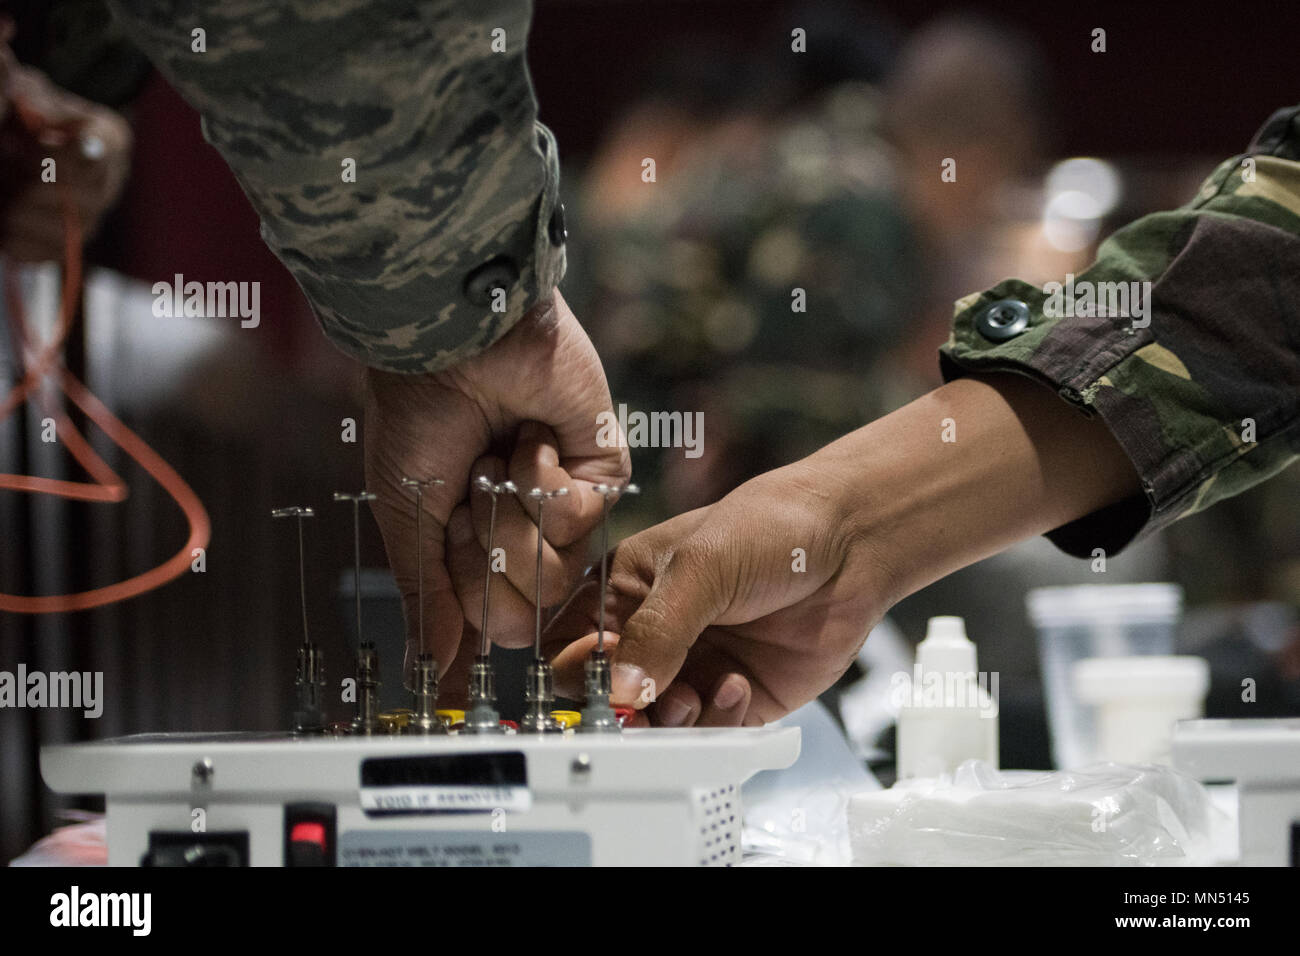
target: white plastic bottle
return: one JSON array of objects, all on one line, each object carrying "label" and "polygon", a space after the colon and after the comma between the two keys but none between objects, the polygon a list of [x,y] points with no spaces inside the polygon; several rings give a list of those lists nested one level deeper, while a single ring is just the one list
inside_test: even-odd
[{"label": "white plastic bottle", "polygon": [[903,696],[897,727],[897,767],[899,780],[950,774],[965,760],[978,759],[998,768],[997,678],[978,674],[976,647],[967,637],[962,617],[932,617],[928,623],[926,638],[918,645],[914,672]]}]

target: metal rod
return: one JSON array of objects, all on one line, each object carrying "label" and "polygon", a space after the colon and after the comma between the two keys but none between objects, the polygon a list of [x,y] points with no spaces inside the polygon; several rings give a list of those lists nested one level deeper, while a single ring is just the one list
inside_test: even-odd
[{"label": "metal rod", "polygon": [[612,679],[609,659],[604,650],[605,623],[608,582],[608,520],[611,507],[623,494],[638,494],[640,488],[629,483],[620,487],[603,484],[594,485],[594,490],[602,496],[600,576],[600,592],[598,598],[598,643],[584,664],[586,704],[578,730],[582,733],[620,733],[622,727],[610,702]]},{"label": "metal rod", "polygon": [[521,732],[531,734],[560,733],[564,727],[551,715],[555,700],[553,670],[551,665],[543,659],[541,645],[542,630],[544,534],[544,507],[547,500],[568,495],[568,489],[563,487],[550,492],[544,492],[539,488],[533,488],[528,496],[536,501],[537,509],[537,537],[535,579],[535,617],[534,660],[526,670],[525,709],[520,725]]},{"label": "metal rod", "polygon": [[543,592],[544,513],[544,505],[547,500],[568,496],[568,487],[563,487],[549,492],[544,492],[539,488],[533,488],[528,495],[537,502],[537,537],[535,583],[535,628],[534,659],[540,662],[542,658],[541,647]]},{"label": "metal rod", "polygon": [[302,513],[300,512],[297,528],[299,562],[300,580],[300,597],[302,608],[304,645],[310,643],[309,637],[307,611],[305,575],[305,567]]},{"label": "metal rod", "polygon": [[473,734],[497,734],[503,732],[496,706],[494,668],[490,658],[491,644],[488,631],[489,615],[489,600],[492,572],[492,556],[494,540],[497,499],[499,494],[517,492],[516,486],[508,480],[495,485],[485,476],[479,476],[474,483],[477,488],[490,494],[492,498],[487,547],[479,651],[470,668],[469,706],[465,718],[465,732]]},{"label": "metal rod", "polygon": [[424,625],[424,599],[423,590],[424,580],[422,558],[424,539],[422,528],[423,507],[422,502],[424,488],[430,485],[440,485],[444,483],[441,479],[433,478],[422,480],[406,477],[401,478],[402,486],[414,489],[417,590],[417,618],[418,648],[414,664],[414,680],[412,690],[414,701],[413,713],[409,724],[410,732],[418,734],[446,733],[445,728],[436,715],[436,703],[438,683],[438,666],[432,655],[426,652],[426,633]]},{"label": "metal rod", "polygon": [[486,657],[490,652],[490,643],[488,635],[489,603],[489,596],[492,574],[492,558],[498,495],[505,493],[514,494],[517,490],[513,482],[507,481],[495,484],[485,476],[480,476],[476,481],[476,487],[491,494],[491,505],[487,547],[487,555],[482,606],[480,644],[479,657]]},{"label": "metal rod", "polygon": [[609,509],[609,500],[608,495],[602,495],[602,508],[600,562],[600,572],[598,618],[598,638],[597,651],[604,652],[605,625],[605,600],[607,592],[608,521]]},{"label": "metal rod", "polygon": [[303,629],[303,642],[304,646],[310,645],[308,624],[305,573],[305,557],[303,523],[304,518],[314,517],[314,510],[308,507],[296,506],[290,506],[273,510],[271,514],[273,518],[292,517],[297,517],[298,558],[300,577],[300,595]]},{"label": "metal rod", "polygon": [[542,657],[541,652],[542,576],[544,541],[544,505],[546,498],[539,488],[534,488],[532,493],[537,499],[537,539],[535,577],[535,627],[534,660],[540,662]]},{"label": "metal rod", "polygon": [[363,644],[361,604],[362,605],[360,535],[359,516],[361,503],[375,500],[376,495],[363,490],[352,496],[342,492],[335,492],[332,499],[336,502],[351,502],[353,506],[354,540],[354,588],[356,627],[358,645]]},{"label": "metal rod", "polygon": [[424,621],[423,617],[424,605],[423,590],[424,578],[422,564],[423,541],[422,522],[423,509],[422,500],[424,488],[430,485],[444,485],[443,479],[435,478],[421,480],[403,476],[400,483],[405,487],[414,488],[416,516],[416,535],[417,607],[417,631],[419,638],[419,653],[424,654],[426,650]]},{"label": "metal rod", "polygon": [[600,557],[600,586],[598,610],[598,636],[597,651],[603,653],[605,641],[605,609],[608,579],[608,522],[611,505],[611,495],[617,500],[625,494],[639,494],[639,487],[630,483],[621,486],[613,486],[601,483],[595,486],[594,490],[602,496],[601,544]]},{"label": "metal rod", "polygon": [[356,629],[358,646],[356,691],[357,695],[357,712],[352,722],[352,733],[368,735],[376,732],[379,728],[377,713],[379,683],[378,678],[379,668],[377,650],[373,642],[367,642],[363,634],[362,621],[361,557],[360,550],[360,506],[362,502],[374,501],[376,495],[363,490],[354,495],[338,492],[334,492],[333,499],[337,502],[351,502],[353,507],[354,541],[354,578]]},{"label": "metal rod", "polygon": [[497,502],[493,493],[491,504],[487,551],[487,568],[485,578],[481,620],[480,643],[479,650],[480,656],[486,656],[490,651],[488,633],[489,599],[492,569],[492,554]]},{"label": "metal rod", "polygon": [[301,734],[321,733],[324,729],[326,721],[323,707],[325,688],[323,654],[310,640],[308,623],[305,575],[305,554],[303,518],[314,517],[314,510],[299,505],[272,510],[272,518],[293,517],[297,519],[298,556],[300,584],[300,597],[303,627],[303,642],[297,653],[297,667],[295,680],[296,708],[294,714],[294,732]]}]

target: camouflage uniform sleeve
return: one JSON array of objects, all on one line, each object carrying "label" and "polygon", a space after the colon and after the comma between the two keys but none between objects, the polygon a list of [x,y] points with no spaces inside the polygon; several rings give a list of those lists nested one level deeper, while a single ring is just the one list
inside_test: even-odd
[{"label": "camouflage uniform sleeve", "polygon": [[[1074,302],[1080,302],[1080,284],[1088,281],[1106,307],[1086,316],[1056,317],[1070,297],[1053,302],[1055,287],[1043,289],[1012,279],[956,302],[953,332],[940,354],[946,380],[972,373],[1005,371],[1023,374],[1045,383],[1085,414],[1100,416],[1135,466],[1145,495],[1087,516],[1048,535],[1068,553],[1087,556],[1099,547],[1112,554],[1136,538],[1243,491],[1282,470],[1300,455],[1300,106],[1276,112],[1256,136],[1247,153],[1222,162],[1187,206],[1142,218],[1111,236],[1100,248],[1096,262],[1074,280]],[[1113,309],[1124,301],[1111,283],[1150,282],[1149,309]]]},{"label": "camouflage uniform sleeve", "polygon": [[[524,55],[532,2],[522,0],[112,0],[113,12],[174,86],[202,113],[204,134],[230,165],[260,217],[262,237],[299,281],[329,338],[347,353],[373,366],[401,372],[436,371],[482,350],[502,336],[530,307],[549,297],[565,269],[563,214],[558,202],[559,159],[552,134],[540,123]],[[198,52],[194,31],[201,29],[206,50]],[[349,162],[355,162],[355,181],[346,181]]]}]

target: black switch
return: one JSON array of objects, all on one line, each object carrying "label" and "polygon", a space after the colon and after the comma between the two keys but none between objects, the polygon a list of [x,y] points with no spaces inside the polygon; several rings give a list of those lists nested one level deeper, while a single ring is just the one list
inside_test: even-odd
[{"label": "black switch", "polygon": [[151,831],[149,835],[148,850],[141,860],[142,867],[236,867],[249,865],[249,835],[247,831],[218,832],[206,833]]}]

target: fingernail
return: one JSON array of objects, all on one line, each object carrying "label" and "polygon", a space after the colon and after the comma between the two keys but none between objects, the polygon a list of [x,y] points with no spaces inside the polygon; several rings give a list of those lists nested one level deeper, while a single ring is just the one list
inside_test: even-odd
[{"label": "fingernail", "polygon": [[744,687],[738,678],[727,678],[716,693],[714,700],[715,706],[722,710],[730,710],[739,704],[744,696]]},{"label": "fingernail", "polygon": [[678,697],[669,697],[669,699],[660,702],[658,706],[658,715],[661,723],[665,726],[674,727],[682,725],[692,711],[692,707]]},{"label": "fingernail", "polygon": [[612,668],[612,700],[618,703],[636,706],[645,702],[640,701],[646,674],[641,668],[630,664],[615,663]]}]

